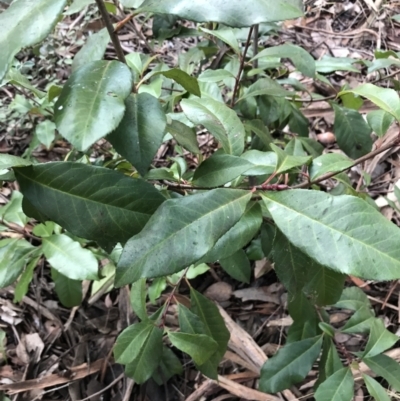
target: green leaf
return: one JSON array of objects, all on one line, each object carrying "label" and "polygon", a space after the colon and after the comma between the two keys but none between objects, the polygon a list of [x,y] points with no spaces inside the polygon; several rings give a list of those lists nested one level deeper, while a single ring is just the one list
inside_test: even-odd
[{"label": "green leaf", "polygon": [[315,158],[312,162],[309,170],[310,178],[312,181],[329,172],[339,172],[352,166],[354,162],[350,159],[344,155],[337,153],[327,153]]},{"label": "green leaf", "polygon": [[289,155],[283,150],[277,146],[272,143],[270,145],[272,150],[277,154],[276,174],[280,174],[288,171],[294,168],[307,164],[311,162],[312,158],[311,156],[293,156]]},{"label": "green leaf", "polygon": [[281,0],[274,2],[266,2],[262,0],[254,0],[250,8],[245,2],[238,0],[232,0],[229,4],[222,0],[217,0],[207,4],[206,7],[202,1],[196,0],[189,3],[185,0],[145,0],[141,7],[141,11],[176,15],[183,19],[192,20],[198,22],[218,22],[229,26],[238,27],[243,27],[265,22],[278,21],[296,18],[303,15],[302,3],[297,0]]},{"label": "green leaf", "polygon": [[369,358],[364,358],[363,360],[367,365],[377,376],[382,377],[397,391],[400,391],[400,365],[394,360],[388,356],[383,354],[382,354]]},{"label": "green leaf", "polygon": [[270,174],[274,173],[277,163],[277,154],[273,152],[264,152],[257,150],[249,150],[244,152],[241,158],[251,162],[254,166],[243,173],[243,175],[249,176],[253,176]]},{"label": "green leaf", "polygon": [[227,79],[235,78],[235,76],[230,72],[224,69],[219,69],[215,70],[207,69],[200,74],[198,78],[198,81],[205,82],[217,82],[224,81],[222,80],[229,78]]},{"label": "green leaf", "polygon": [[124,101],[131,92],[132,84],[132,75],[129,68],[123,63],[116,61],[94,61],[86,64],[71,74],[64,87],[55,105],[54,119],[60,134],[73,144],[79,151],[85,151],[97,141],[108,134],[117,127],[124,115],[125,109]]},{"label": "green leaf", "polygon": [[353,110],[340,107],[332,103],[335,113],[334,132],[339,146],[347,155],[355,159],[364,155],[371,151],[373,142],[371,136],[371,129],[362,116],[358,111]]},{"label": "green leaf", "polygon": [[29,79],[18,70],[15,68],[10,68],[7,74],[6,78],[3,83],[7,82],[14,85],[27,89],[34,94],[39,98],[43,98],[46,94],[36,88],[30,83]]},{"label": "green leaf", "polygon": [[363,353],[363,358],[369,358],[377,355],[382,353],[393,346],[400,338],[386,329],[382,320],[378,318],[376,318],[372,321],[369,339],[367,344]]},{"label": "green leaf", "polygon": [[327,378],[318,388],[315,394],[316,401],[352,401],[354,394],[354,380],[350,368],[346,367],[337,371],[332,375]]},{"label": "green leaf", "polygon": [[152,377],[157,384],[161,386],[173,376],[176,375],[181,375],[183,371],[182,365],[179,359],[171,349],[163,345],[161,361],[160,362],[159,369],[154,370]]},{"label": "green leaf", "polygon": [[200,154],[200,150],[198,145],[197,138],[195,131],[180,121],[172,120],[166,127],[166,131],[170,133],[176,141],[179,144],[191,152],[196,154]]},{"label": "green leaf", "polygon": [[166,117],[158,100],[148,93],[132,94],[125,100],[126,110],[123,119],[116,129],[107,138],[118,152],[131,163],[132,163],[142,176],[145,175],[156,153],[162,142],[166,125]]},{"label": "green leaf", "polygon": [[210,252],[205,255],[202,259],[203,262],[212,263],[220,259],[224,259],[230,256],[240,249],[247,245],[257,233],[262,223],[262,216],[260,204],[251,201],[247,206],[245,212],[237,223],[221,237],[218,240]]},{"label": "green leaf", "polygon": [[163,344],[162,339],[163,331],[157,327],[151,325],[143,342],[142,342],[137,354],[133,361],[128,364],[125,369],[126,376],[133,378],[139,385],[149,379],[159,364],[162,356],[162,348]]},{"label": "green leaf", "polygon": [[372,84],[368,83],[367,84],[363,84],[354,89],[340,93],[352,92],[353,93],[366,98],[378,106],[378,107],[392,115],[396,120],[400,121],[400,100],[398,95],[396,91],[392,89],[386,88],[382,88]]},{"label": "green leaf", "polygon": [[21,49],[32,46],[42,41],[51,32],[58,20],[67,2],[66,0],[38,0],[33,2],[29,0],[15,1],[4,11],[0,15],[0,24],[1,28],[0,37],[0,47],[2,51],[0,59],[0,82],[1,82],[11,65],[14,57]]},{"label": "green leaf", "polygon": [[286,389],[305,378],[311,369],[314,362],[319,355],[322,344],[322,336],[316,336],[316,337],[303,340],[286,345],[280,349],[277,353],[264,364],[261,370],[260,383],[260,390],[269,393],[276,393]]},{"label": "green leaf", "polygon": [[368,333],[375,318],[373,313],[369,306],[363,306],[357,310],[350,318],[342,328],[341,331],[347,333]]},{"label": "green leaf", "polygon": [[196,170],[193,177],[193,183],[197,186],[211,188],[221,186],[237,178],[247,170],[253,167],[253,164],[239,157],[227,154],[213,154],[213,155],[201,163],[199,167]]},{"label": "green leaf", "polygon": [[206,334],[213,338],[217,342],[218,347],[208,362],[197,366],[201,371],[202,373],[211,378],[216,379],[217,375],[216,368],[226,352],[227,346],[230,336],[230,334],[225,325],[223,319],[214,303],[192,288],[190,289],[191,301],[191,311],[197,315],[205,326]]},{"label": "green leaf", "polygon": [[68,308],[80,305],[82,301],[82,282],[78,280],[73,280],[58,272],[56,269],[52,268],[51,273],[52,279],[55,285],[54,289],[62,305]]},{"label": "green leaf", "polygon": [[240,218],[243,214],[251,195],[248,191],[225,189],[216,189],[207,192],[174,199],[167,200],[156,212],[149,221],[141,233],[131,238],[125,246],[118,264],[116,275],[116,285],[121,286],[135,281],[141,277],[152,277],[163,276],[177,272],[197,261],[207,253],[214,246],[218,239],[230,229]]},{"label": "green leaf", "polygon": [[30,243],[23,239],[4,239],[0,241],[0,288],[6,287],[15,281],[21,273],[26,263],[30,256],[34,256],[35,248]]},{"label": "green leaf", "polygon": [[131,288],[130,295],[130,299],[131,305],[133,310],[140,319],[144,320],[148,319],[146,307],[146,298],[147,294],[146,289],[146,279],[140,279],[134,283]]},{"label": "green leaf", "polygon": [[321,264],[342,273],[360,276],[366,279],[383,280],[397,279],[400,274],[400,250],[397,244],[400,240],[400,230],[383,216],[373,207],[359,198],[346,195],[334,196],[319,191],[305,190],[290,190],[275,193],[269,192],[261,195],[271,215],[278,227],[293,244]]},{"label": "green leaf", "polygon": [[15,190],[12,193],[10,201],[4,206],[0,208],[0,218],[6,222],[15,224],[21,227],[25,227],[25,226],[29,220],[27,216],[23,211],[22,203],[24,198],[20,192]]},{"label": "green leaf", "polygon": [[107,28],[104,28],[99,31],[89,36],[86,42],[74,57],[73,62],[71,68],[72,72],[74,72],[83,66],[90,62],[102,59],[106,50],[106,48],[110,40],[110,37]]},{"label": "green leaf", "polygon": [[148,291],[149,299],[152,304],[156,304],[157,299],[161,296],[162,292],[166,289],[167,285],[166,278],[164,277],[161,277],[154,279],[148,289]]},{"label": "green leaf", "polygon": [[112,170],[104,168],[69,162],[55,162],[40,165],[20,168],[14,168],[15,174],[25,198],[49,220],[56,222],[75,235],[88,239],[98,241],[102,244],[124,242],[142,229],[152,214],[165,199],[152,185],[138,179],[134,179]]},{"label": "green leaf", "polygon": [[73,0],[72,4],[68,7],[67,11],[63,14],[68,15],[69,15],[78,13],[84,9],[87,6],[91,4],[95,3],[95,0]]},{"label": "green leaf", "polygon": [[316,390],[322,382],[323,382],[337,371],[343,368],[343,365],[341,361],[334,343],[331,336],[324,336],[323,345],[323,351],[320,359],[319,366],[319,375],[315,386]]},{"label": "green leaf", "polygon": [[211,30],[201,27],[200,26],[200,30],[216,37],[225,43],[234,50],[234,51],[237,55],[241,54],[236,36],[233,30],[233,29],[228,28],[224,28],[216,30]]},{"label": "green leaf", "polygon": [[383,110],[373,110],[367,114],[367,121],[371,128],[379,137],[383,137],[386,133],[391,124],[393,123],[394,119],[393,115],[392,115],[387,112]]},{"label": "green leaf", "polygon": [[165,71],[161,71],[157,73],[175,81],[180,85],[188,92],[196,96],[201,97],[201,93],[200,88],[198,82],[196,78],[188,74],[183,70],[176,68]]},{"label": "green leaf", "polygon": [[235,111],[231,109],[227,106],[211,98],[205,99],[184,99],[181,103],[181,107],[187,118],[195,124],[204,126],[221,144],[226,153],[238,156],[242,154],[244,147],[245,131],[243,125],[240,120]]},{"label": "green leaf", "polygon": [[114,347],[114,355],[117,362],[125,365],[130,363],[134,361],[134,359],[138,357],[141,349],[148,338],[156,327],[150,320],[147,320],[142,322],[133,324],[122,331],[122,332],[118,337]]},{"label": "green leaf", "polygon": [[313,78],[315,74],[315,61],[311,55],[307,51],[300,47],[289,43],[283,44],[284,45],[270,47],[263,50],[254,57],[251,61],[264,57],[270,57],[289,58],[293,63],[297,69],[305,75],[309,77]]},{"label": "green leaf", "polygon": [[371,396],[377,401],[390,401],[391,399],[388,394],[387,390],[383,388],[381,384],[371,377],[367,375],[363,374],[362,375],[363,379],[366,385],[368,391]]},{"label": "green leaf", "polygon": [[335,307],[353,310],[357,310],[363,307],[367,307],[371,308],[370,303],[366,295],[360,288],[356,287],[348,287],[343,290],[341,297],[337,303],[336,301]]},{"label": "green leaf", "polygon": [[271,78],[267,77],[259,79],[249,87],[243,96],[237,100],[240,101],[249,97],[259,96],[264,95],[268,95],[276,97],[282,97],[293,96],[295,92],[291,92],[284,89],[281,85]]},{"label": "green leaf", "polygon": [[0,170],[8,169],[8,168],[20,166],[27,166],[32,164],[32,162],[21,157],[19,157],[7,154],[0,154]]},{"label": "green leaf", "polygon": [[13,303],[17,303],[21,302],[23,298],[28,292],[30,284],[33,278],[33,274],[36,267],[39,261],[42,256],[41,252],[40,254],[32,258],[29,262],[26,268],[22,274],[18,282],[15,287]]},{"label": "green leaf", "polygon": [[168,332],[168,337],[173,345],[177,348],[191,356],[194,362],[200,365],[205,363],[217,349],[218,345],[212,338],[206,335],[202,334],[174,333],[176,332]]},{"label": "green leaf", "polygon": [[46,222],[42,224],[42,223],[35,226],[32,231],[34,235],[36,235],[42,237],[47,237],[52,235],[55,228],[55,223],[50,221],[46,221]]},{"label": "green leaf", "polygon": [[72,280],[98,280],[98,264],[96,259],[92,252],[86,249],[83,249],[77,241],[73,241],[71,238],[64,234],[60,234],[43,238],[43,251],[50,265],[61,274]]},{"label": "green leaf", "polygon": [[349,71],[359,73],[360,71],[352,65],[358,60],[344,57],[333,57],[325,55],[322,59],[316,61],[315,63],[316,71],[320,73],[330,73],[338,71]]},{"label": "green leaf", "polygon": [[35,133],[37,137],[42,144],[46,146],[47,149],[49,149],[52,143],[55,138],[55,131],[56,127],[54,123],[50,120],[46,120],[41,122],[36,126]]},{"label": "green leaf", "polygon": [[251,272],[251,268],[249,260],[245,252],[241,249],[230,256],[219,261],[221,266],[230,276],[239,281],[246,283],[250,283]]}]

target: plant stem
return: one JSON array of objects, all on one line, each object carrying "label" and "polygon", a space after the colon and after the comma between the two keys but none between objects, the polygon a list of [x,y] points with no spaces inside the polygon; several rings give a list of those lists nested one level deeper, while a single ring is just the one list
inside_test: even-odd
[{"label": "plant stem", "polygon": [[400,146],[399,136],[393,141],[392,141],[386,145],[379,148],[355,160],[353,164],[349,167],[343,169],[337,172],[333,172],[327,173],[321,176],[317,179],[313,181],[306,182],[290,187],[290,189],[294,189],[305,188],[309,187],[314,184],[316,184],[333,177],[338,174],[347,170],[365,161],[370,159],[375,156],[393,147]]},{"label": "plant stem", "polygon": [[116,52],[118,58],[121,62],[126,64],[126,61],[125,56],[118,37],[114,30],[114,28],[107,11],[103,0],[96,0],[96,3],[100,12],[102,18],[105,24]]},{"label": "plant stem", "polygon": [[240,64],[238,73],[235,79],[235,84],[232,96],[231,103],[231,108],[233,108],[235,104],[235,101],[236,95],[238,91],[240,80],[241,75],[243,71],[246,54],[249,47],[253,31],[253,26],[250,28],[243,53],[243,55],[241,55]]}]

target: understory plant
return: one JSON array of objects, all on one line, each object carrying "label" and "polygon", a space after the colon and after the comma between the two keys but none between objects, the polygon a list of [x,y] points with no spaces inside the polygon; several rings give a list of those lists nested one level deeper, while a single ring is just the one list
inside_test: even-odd
[{"label": "understory plant", "polygon": [[[82,280],[92,280],[91,301],[114,288],[130,285],[132,307],[139,320],[120,333],[113,350],[116,361],[124,365],[126,374],[140,384],[152,377],[158,384],[183,370],[174,349],[188,354],[200,372],[215,380],[230,337],[216,305],[190,286],[191,279],[205,272],[216,261],[234,279],[249,284],[253,261],[268,257],[289,295],[288,304],[293,323],[288,332],[285,345],[261,369],[259,390],[275,394],[303,380],[314,366],[318,366],[315,398],[319,401],[353,399],[355,377],[362,377],[370,394],[379,401],[389,399],[382,383],[358,369],[364,363],[395,390],[400,392],[400,365],[384,353],[399,340],[374,314],[367,297],[359,288],[343,288],[347,274],[371,280],[395,280],[400,278],[400,229],[381,214],[367,191],[371,177],[365,173],[356,189],[345,172],[373,157],[400,144],[398,137],[381,147],[374,145],[374,139],[384,136],[391,125],[400,119],[400,99],[394,88],[382,88],[368,82],[355,88],[345,86],[330,101],[335,116],[334,133],[341,152],[326,153],[320,143],[309,137],[309,122],[300,108],[322,97],[309,91],[303,79],[330,84],[329,76],[339,70],[358,74],[375,71],[399,59],[399,54],[377,51],[374,61],[325,57],[317,61],[304,49],[292,43],[264,47],[270,37],[279,37],[279,21],[303,16],[301,0],[215,0],[211,2],[196,0],[122,0],[118,2],[50,0],[15,0],[0,16],[0,81],[19,90],[12,109],[30,115],[34,122],[32,143],[23,156],[0,154],[1,180],[19,184],[8,203],[0,209],[2,231],[12,229],[24,235],[0,240],[0,286],[5,287],[15,283],[15,303],[24,297],[39,261],[47,260],[60,302],[70,308],[82,302]],[[57,22],[89,7],[91,19],[101,17],[105,27],[89,37],[77,54],[65,63],[70,73],[65,83],[52,80],[43,89],[33,85],[20,57],[29,48],[40,54],[41,47],[52,38]],[[152,18],[152,37],[145,38],[146,52],[125,52],[117,36],[132,18],[144,26]],[[63,161],[39,163],[31,153],[40,144],[50,149],[60,137],[69,142],[71,150]],[[176,66],[166,62],[157,50],[164,41],[195,37],[191,47],[178,55]],[[340,350],[334,336],[339,332],[369,336],[364,349],[356,354]],[[326,307],[354,311],[344,327],[332,327]],[[172,301],[178,304],[179,331],[170,330],[166,322],[166,312]],[[154,303],[167,286],[173,287],[159,310],[150,315],[146,307],[147,296]],[[190,287],[190,304],[183,305],[177,296],[183,279]],[[163,163],[153,161],[161,146],[167,144],[172,151]],[[378,107],[364,118],[358,111],[366,98]],[[110,40],[118,60],[103,59]]]}]

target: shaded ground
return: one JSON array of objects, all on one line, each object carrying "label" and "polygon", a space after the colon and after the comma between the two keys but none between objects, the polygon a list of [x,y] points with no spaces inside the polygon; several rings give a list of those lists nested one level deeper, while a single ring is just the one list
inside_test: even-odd
[{"label": "shaded ground", "polygon": [[[0,366],[1,384],[17,383],[9,387],[12,400],[86,400],[88,396],[92,400],[217,400],[232,399],[269,400],[273,398],[256,391],[260,365],[284,343],[287,329],[292,323],[286,308],[287,294],[277,280],[269,262],[265,259],[253,261],[255,274],[250,285],[243,285],[227,276],[218,265],[192,283],[201,292],[220,303],[223,315],[231,333],[229,349],[220,367],[221,380],[216,383],[198,374],[192,363],[181,354],[185,370],[183,377],[175,377],[161,387],[151,381],[140,387],[123,376],[123,368],[113,362],[111,351],[117,334],[136,319],[131,310],[128,289],[114,290],[99,298],[87,296],[82,306],[69,310],[64,308],[56,301],[47,265],[40,261],[28,294],[20,304],[13,304],[13,287],[2,289],[0,293],[0,326],[7,334],[6,350],[7,362]],[[389,17],[400,13],[400,3],[385,4],[381,1],[333,2],[319,0],[306,2],[307,15],[302,19],[285,22],[282,27],[283,35],[270,38],[262,44],[269,45],[289,41],[305,47],[317,60],[326,54],[337,57],[352,57],[372,60],[376,49],[400,51],[400,24]],[[92,6],[87,13],[80,13],[61,23],[56,34],[33,54],[27,50],[20,59],[38,87],[44,89],[49,82],[62,83],[69,76],[69,58],[78,51],[89,31],[98,31],[102,23],[91,20]],[[13,86],[0,87],[0,152],[20,155],[29,152],[40,161],[61,160],[69,152],[68,145],[60,138],[49,151],[43,146],[31,146],[32,131],[37,121],[36,115],[24,114],[24,103],[20,93]],[[349,173],[355,188],[360,185],[361,169],[372,176],[368,190],[387,218],[399,223],[399,214],[388,204],[387,197],[394,202],[394,186],[400,178],[400,162],[398,154],[387,151]],[[365,282],[349,278],[348,283],[363,288],[373,305],[377,316],[381,316],[392,332],[399,333],[400,306],[398,283]],[[310,133],[328,148],[335,148],[335,139],[332,133],[333,113],[327,101],[309,102],[303,113],[310,118]],[[319,93],[329,100],[346,83],[353,87],[362,82],[381,82],[385,86],[393,84],[376,72],[367,76],[365,66],[362,74],[337,71],[331,81],[332,87],[305,80],[310,92]],[[130,21],[119,34],[125,51],[140,50],[153,52],[147,45],[147,39],[151,34],[151,25]],[[190,39],[167,41],[156,47],[157,53],[171,65],[176,64],[177,54],[190,46]],[[288,400],[312,398],[313,385],[317,371],[312,371],[304,384],[283,392],[283,397]],[[365,337],[342,335],[335,340],[348,351],[355,351],[365,344]],[[29,223],[24,229],[9,227],[0,234],[2,238],[25,236],[33,229]],[[333,326],[342,326],[349,315],[332,309],[330,315]],[[17,184],[6,184],[0,193],[0,203],[6,204]],[[176,305],[171,304],[167,316],[168,325],[177,327]],[[386,135],[378,140],[379,145],[389,142],[399,133],[393,126]],[[166,163],[165,156],[170,150],[166,143],[157,154],[158,163]],[[106,154],[107,148],[101,143],[95,148],[95,156]],[[392,358],[400,361],[400,349],[390,350]],[[386,75],[398,80],[396,69],[387,69]],[[187,296],[189,290],[183,285],[180,290],[181,297]],[[115,57],[111,44],[106,57]],[[366,394],[361,386],[356,394],[362,397]],[[157,301],[162,304],[170,289]],[[373,107],[367,103],[363,107],[366,112]],[[6,108],[12,103],[13,109]]]}]

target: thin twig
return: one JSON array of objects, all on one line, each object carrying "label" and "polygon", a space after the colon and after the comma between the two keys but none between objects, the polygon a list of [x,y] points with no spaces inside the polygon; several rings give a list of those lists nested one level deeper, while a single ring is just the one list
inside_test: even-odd
[{"label": "thin twig", "polygon": [[105,24],[113,44],[118,58],[121,62],[126,64],[126,61],[124,53],[121,44],[117,35],[114,31],[114,28],[109,16],[103,0],[96,0],[96,3],[100,12],[102,18]]},{"label": "thin twig", "polygon": [[253,26],[249,29],[249,33],[248,35],[243,53],[241,56],[240,64],[239,68],[238,73],[235,79],[235,84],[232,96],[231,103],[231,107],[233,108],[235,104],[235,100],[238,89],[239,88],[240,78],[243,71],[246,55],[251,39],[253,31]]},{"label": "thin twig", "polygon": [[295,186],[290,187],[290,189],[294,189],[305,188],[309,187],[314,184],[316,184],[333,177],[338,174],[347,170],[387,150],[394,147],[400,146],[399,138],[397,138],[393,141],[392,141],[386,145],[379,148],[355,160],[352,165],[339,171],[327,173],[321,176],[317,179],[313,181],[308,182],[304,182]]}]

